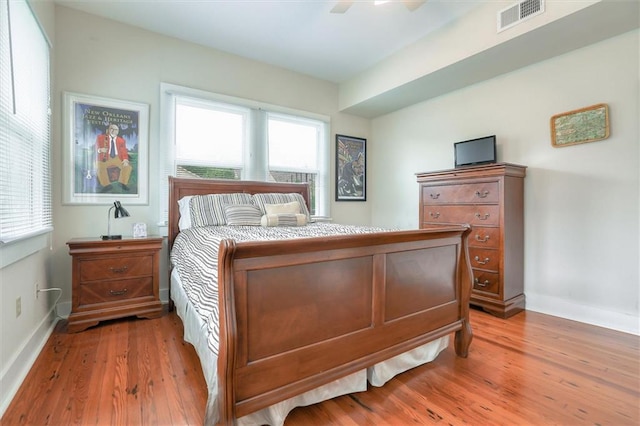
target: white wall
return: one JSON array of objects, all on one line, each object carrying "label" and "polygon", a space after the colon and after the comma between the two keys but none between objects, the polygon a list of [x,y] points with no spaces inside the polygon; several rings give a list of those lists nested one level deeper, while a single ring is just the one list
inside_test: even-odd
[{"label": "white wall", "polygon": [[[376,225],[413,228],[418,226],[418,189],[414,173],[453,167],[453,142],[493,134],[497,135],[499,160],[528,166],[525,186],[525,292],[529,309],[631,332],[638,334],[639,296],[639,156],[639,34],[637,30],[466,88],[373,120],[369,165],[373,172],[370,182],[372,209],[372,222]],[[611,136],[603,141],[554,149],[550,144],[550,116],[597,103],[608,103],[610,108]]]}]

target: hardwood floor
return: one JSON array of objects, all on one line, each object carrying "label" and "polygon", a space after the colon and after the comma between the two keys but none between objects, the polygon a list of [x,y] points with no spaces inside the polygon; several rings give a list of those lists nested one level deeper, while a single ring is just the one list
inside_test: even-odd
[{"label": "hardwood floor", "polygon": [[[531,312],[523,312],[506,321],[473,309],[471,315],[474,337],[468,359],[457,358],[451,346],[433,362],[397,376],[382,387],[341,397],[308,407],[297,408],[287,417],[286,425],[406,425],[410,424],[537,425],[640,425],[640,337]],[[81,333],[66,334],[64,321],[60,322],[1,421],[0,425],[195,425],[202,424],[206,399],[206,387],[194,349],[182,340],[182,323],[173,312],[152,320],[122,320],[105,323]]]}]

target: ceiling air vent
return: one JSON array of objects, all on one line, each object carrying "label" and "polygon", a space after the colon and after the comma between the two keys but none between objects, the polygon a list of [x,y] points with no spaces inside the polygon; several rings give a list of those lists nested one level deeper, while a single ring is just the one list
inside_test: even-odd
[{"label": "ceiling air vent", "polygon": [[544,12],[544,0],[525,0],[508,7],[498,12],[497,21],[498,19],[498,25],[497,30],[500,32],[518,24],[525,20]]}]

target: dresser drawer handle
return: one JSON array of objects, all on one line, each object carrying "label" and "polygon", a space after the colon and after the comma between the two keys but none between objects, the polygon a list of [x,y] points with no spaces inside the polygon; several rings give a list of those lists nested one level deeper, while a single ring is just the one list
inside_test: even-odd
[{"label": "dresser drawer handle", "polygon": [[109,268],[111,272],[121,274],[121,273],[125,273],[128,269],[127,265],[122,267],[118,268],[111,267]]},{"label": "dresser drawer handle", "polygon": [[489,218],[490,214],[488,213],[484,214],[484,216],[479,213],[475,213],[475,217],[479,219],[480,220],[487,220]]},{"label": "dresser drawer handle", "polygon": [[486,191],[480,192],[481,191],[476,191],[476,196],[480,198],[486,198],[490,192],[485,190]]},{"label": "dresser drawer handle", "polygon": [[487,256],[484,261],[480,260],[480,258],[479,256],[475,256],[475,259],[478,264],[486,265],[490,260]]},{"label": "dresser drawer handle", "polygon": [[433,199],[438,199],[440,195],[440,193],[430,193],[430,198]]},{"label": "dresser drawer handle", "polygon": [[482,239],[479,235],[480,234],[476,234],[475,237],[476,241],[481,242],[487,242],[489,239],[490,238],[489,235],[485,235]]},{"label": "dresser drawer handle", "polygon": [[475,285],[479,286],[480,287],[485,287],[489,285],[490,283],[490,281],[489,280],[485,280],[485,281],[481,283],[478,278],[475,278],[474,281]]},{"label": "dresser drawer handle", "polygon": [[115,296],[119,296],[123,295],[127,293],[127,289],[125,288],[126,289],[116,291],[114,290],[109,290],[110,295]]},{"label": "dresser drawer handle", "polygon": [[439,212],[429,212],[429,215],[433,218],[437,218],[435,219],[439,218],[440,214]]}]

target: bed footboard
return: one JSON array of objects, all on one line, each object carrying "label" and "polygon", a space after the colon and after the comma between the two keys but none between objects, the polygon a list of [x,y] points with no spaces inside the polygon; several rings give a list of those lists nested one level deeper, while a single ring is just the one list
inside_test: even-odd
[{"label": "bed footboard", "polygon": [[472,336],[469,320],[469,299],[472,286],[466,239],[470,229],[456,226],[433,230],[420,230],[333,237],[322,239],[302,239],[273,242],[235,242],[227,239],[220,244],[219,266],[220,353],[218,359],[219,392],[218,409],[221,424],[230,424],[237,418],[330,382],[455,331],[455,349],[458,356],[466,357]]}]

